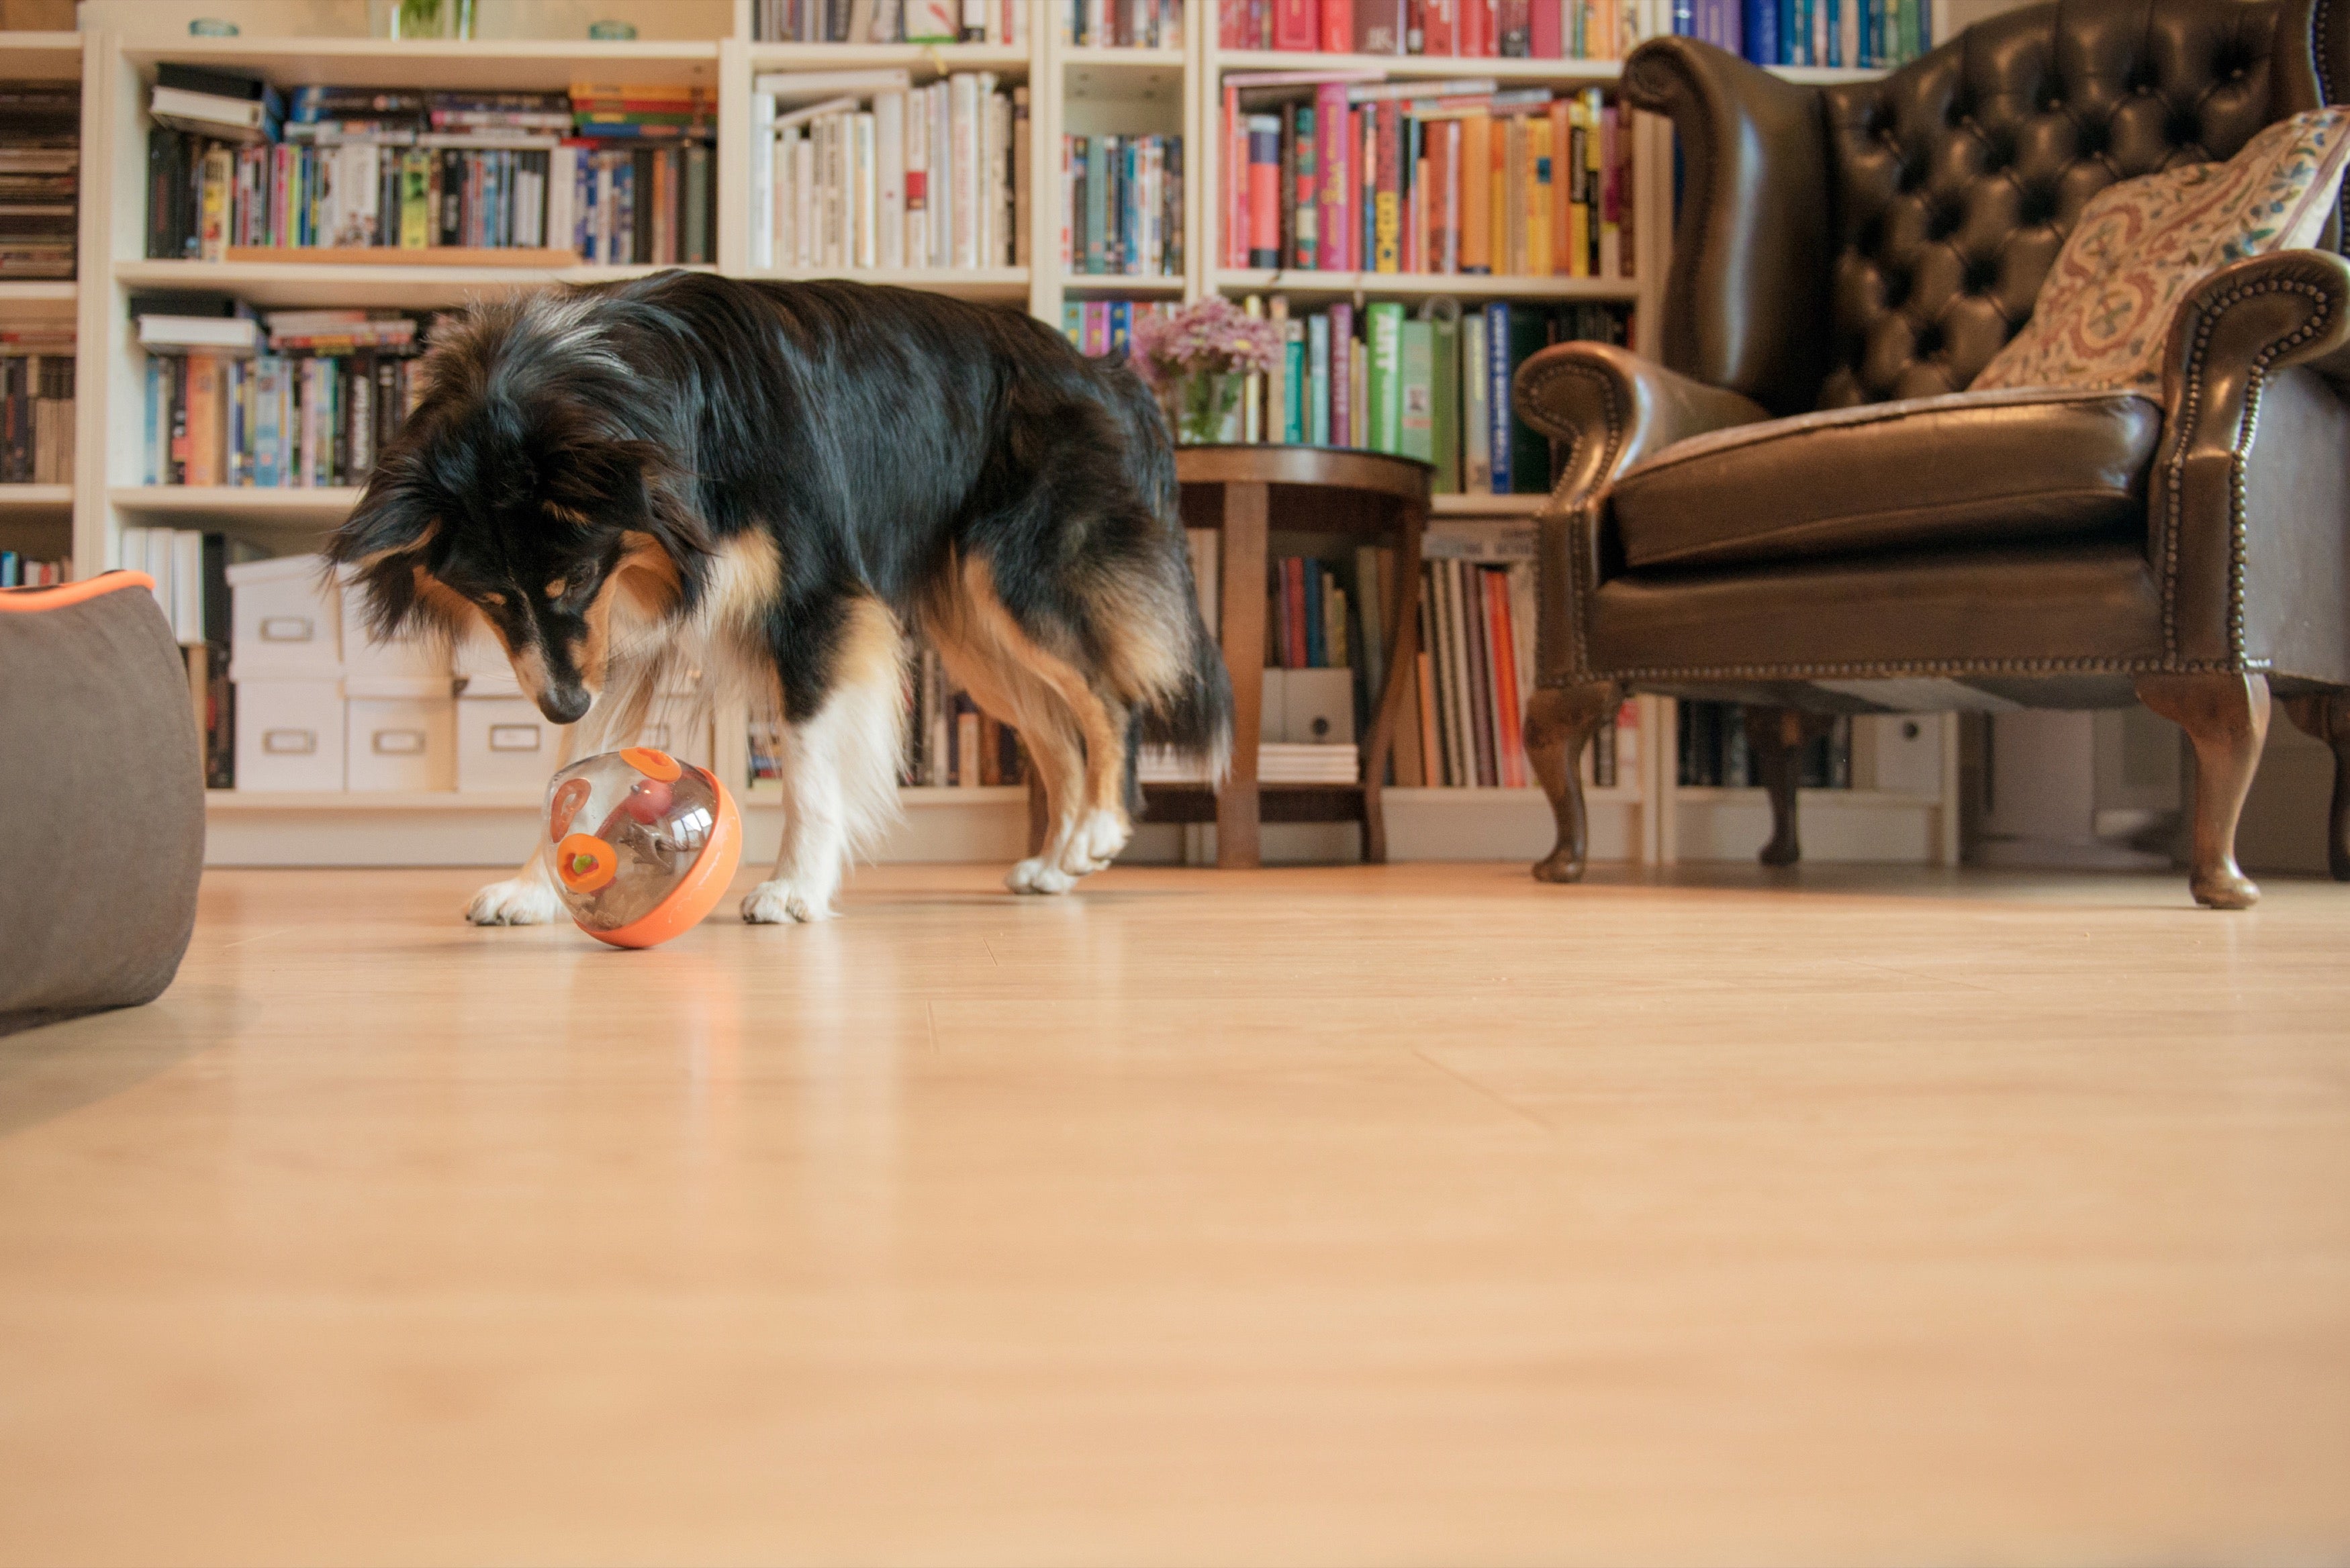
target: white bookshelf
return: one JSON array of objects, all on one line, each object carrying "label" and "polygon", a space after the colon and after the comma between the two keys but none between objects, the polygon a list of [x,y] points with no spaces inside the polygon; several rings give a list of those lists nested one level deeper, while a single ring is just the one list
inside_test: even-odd
[{"label": "white bookshelf", "polygon": [[[81,487],[77,483],[0,484],[0,549],[13,549],[35,559],[80,558],[74,526]],[[85,76],[85,36],[75,32],[29,31],[0,34],[0,76],[47,81],[74,81]],[[78,323],[82,293],[78,279],[0,281],[0,323]],[[87,276],[92,254],[86,194],[78,238],[77,271]],[[82,119],[84,180],[88,177],[91,117],[85,100]],[[77,386],[86,371],[78,341],[76,348]],[[75,438],[78,444],[82,435],[78,401]]]},{"label": "white bookshelf", "polygon": [[[754,41],[750,0],[504,0],[476,7],[484,36],[461,43],[389,42],[366,36],[365,0],[82,0],[80,34],[8,36],[8,49],[85,83],[81,284],[0,284],[0,314],[76,314],[80,330],[77,477],[73,486],[0,488],[0,529],[48,526],[87,573],[106,566],[124,525],[221,527],[283,553],[309,549],[349,512],[356,489],[174,489],[142,483],[143,365],[124,306],[132,289],[182,288],[226,291],[261,306],[351,306],[432,310],[520,289],[637,276],[653,268],[157,261],[145,257],[145,89],[159,61],[211,62],[296,85],[556,89],[582,79],[706,84],[718,94],[717,265],[727,275],[785,279],[810,274],[749,267],[751,89],[760,73],[902,67],[919,85],[952,72],[986,70],[1030,93],[1030,265],[854,273],[859,279],[1018,306],[1057,327],[1065,298],[1168,299],[1283,293],[1296,300],[1454,297],[1611,301],[1635,306],[1636,348],[1652,352],[1659,339],[1671,170],[1669,126],[1644,115],[1635,121],[1636,278],[1512,278],[1267,272],[1216,265],[1221,79],[1230,72],[1357,66],[1409,78],[1481,78],[1573,88],[1615,82],[1616,62],[1308,56],[1215,47],[1216,0],[1190,0],[1181,45],[1145,50],[1062,46],[1043,0],[1024,46],[800,45]],[[535,794],[275,795],[228,791],[209,801],[214,863],[330,865],[508,862],[528,839],[540,805]],[[1186,138],[1185,272],[1168,277],[1063,274],[1059,261],[1058,147],[1062,134],[1154,132]],[[1756,792],[1674,789],[1670,701],[1641,698],[1641,761],[1629,778],[1588,796],[1595,858],[1659,863],[1706,853],[1739,854]],[[1551,813],[1540,791],[1419,788],[1385,791],[1392,849],[1399,858],[1525,858],[1548,850]],[[906,824],[884,848],[883,858],[1002,860],[1019,853],[1026,828],[1023,789],[908,789]],[[1893,842],[1955,841],[1955,784],[1941,797],[1830,791],[1806,800],[1806,847],[1820,858]],[[1437,523],[1531,519],[1542,496],[1440,496]],[[752,855],[771,852],[782,808],[772,785],[744,791]],[[748,755],[737,715],[721,715],[719,766],[740,777]],[[635,24],[637,41],[589,42],[587,24],[608,18]],[[236,22],[239,37],[195,38],[185,30],[198,16]],[[1787,70],[1794,80],[1844,80],[1865,73]]]}]

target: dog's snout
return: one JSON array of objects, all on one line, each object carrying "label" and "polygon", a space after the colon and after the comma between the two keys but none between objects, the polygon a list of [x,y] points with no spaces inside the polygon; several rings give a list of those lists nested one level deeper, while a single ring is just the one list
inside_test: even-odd
[{"label": "dog's snout", "polygon": [[549,688],[539,693],[538,704],[546,717],[554,723],[565,725],[575,723],[586,715],[593,703],[593,694],[584,687]]}]

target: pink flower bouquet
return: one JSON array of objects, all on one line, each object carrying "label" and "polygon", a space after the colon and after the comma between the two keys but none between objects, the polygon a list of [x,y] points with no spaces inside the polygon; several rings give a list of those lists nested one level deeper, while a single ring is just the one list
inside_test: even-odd
[{"label": "pink flower bouquet", "polygon": [[1217,441],[1238,400],[1244,376],[1271,369],[1281,344],[1274,323],[1248,316],[1222,296],[1210,296],[1170,316],[1147,316],[1134,324],[1130,362],[1157,395],[1180,441],[1189,445]]}]

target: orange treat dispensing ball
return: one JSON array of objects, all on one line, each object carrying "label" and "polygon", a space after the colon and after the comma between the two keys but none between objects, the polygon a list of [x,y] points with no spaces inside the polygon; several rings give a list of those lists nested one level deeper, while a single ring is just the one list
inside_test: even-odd
[{"label": "orange treat dispensing ball", "polygon": [[742,830],[735,802],[713,774],[650,748],[633,748],[588,758],[556,774],[549,787],[546,837],[560,897],[580,929],[599,940],[621,948],[645,948],[668,940],[699,923],[722,898],[740,862]]}]

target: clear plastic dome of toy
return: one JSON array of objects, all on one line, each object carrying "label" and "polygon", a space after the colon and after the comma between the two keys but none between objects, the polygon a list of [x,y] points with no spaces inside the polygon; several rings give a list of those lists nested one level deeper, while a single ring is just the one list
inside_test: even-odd
[{"label": "clear plastic dome of toy", "polygon": [[733,876],[741,839],[732,803],[713,775],[648,747],[586,758],[556,774],[549,786],[546,831],[557,893],[578,925],[592,936],[623,946],[649,946],[692,925],[709,911]]}]

